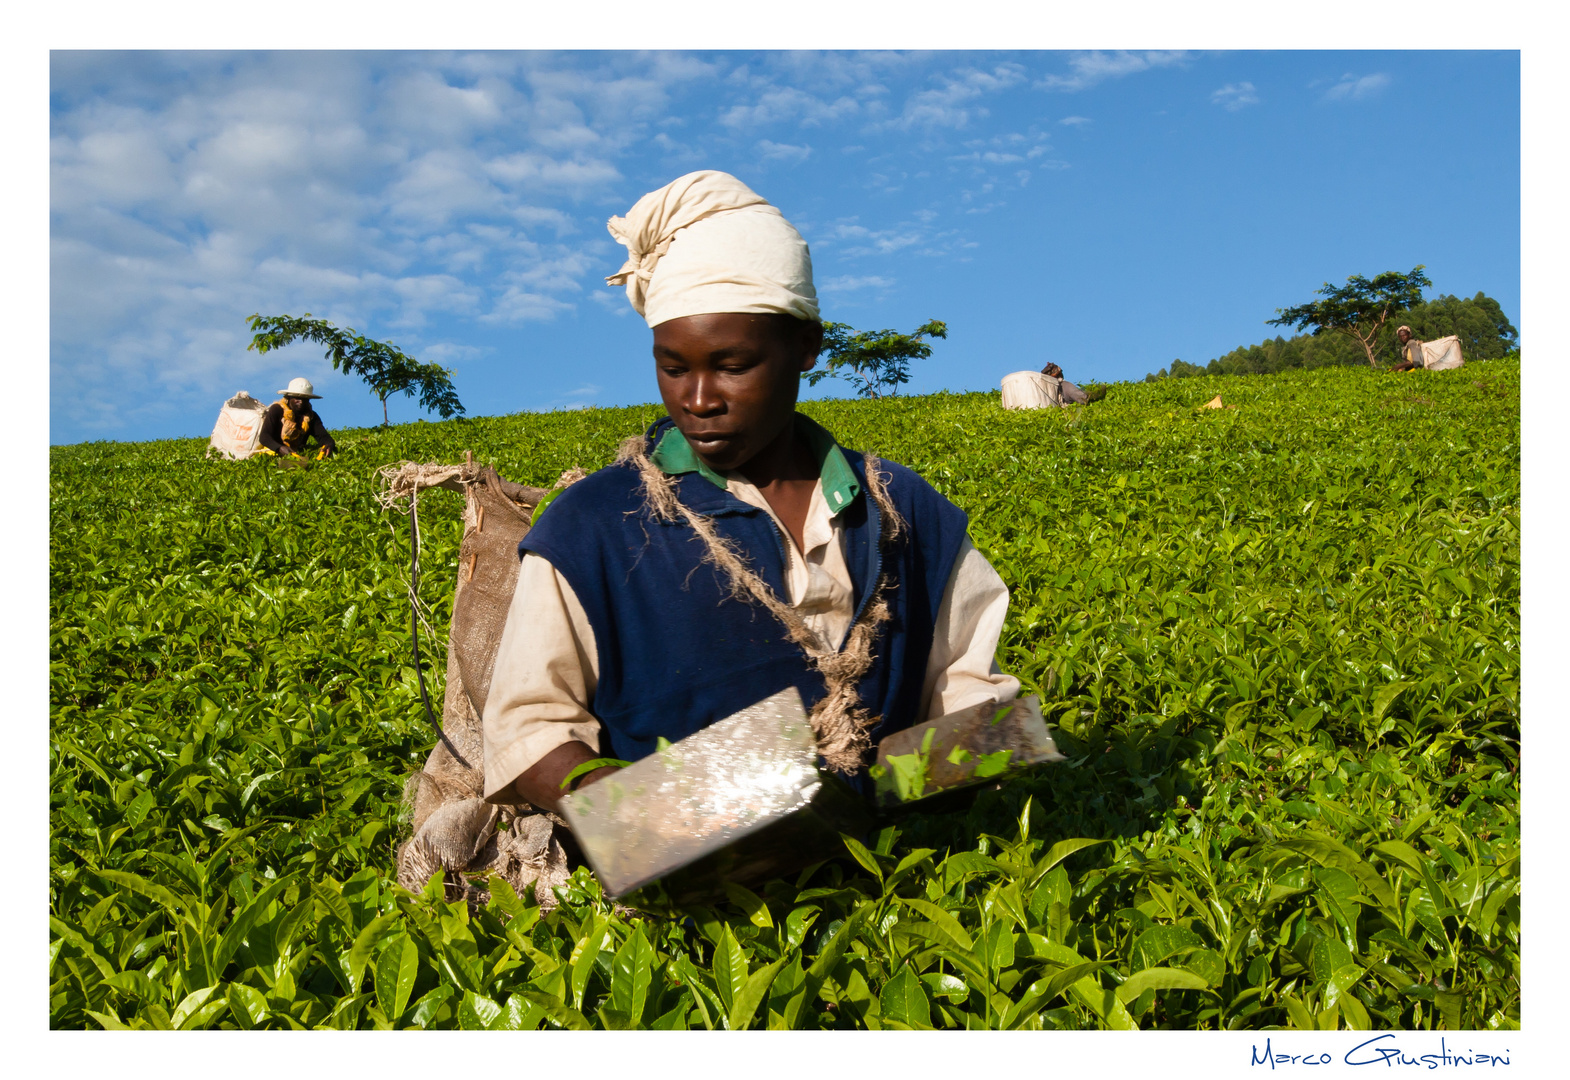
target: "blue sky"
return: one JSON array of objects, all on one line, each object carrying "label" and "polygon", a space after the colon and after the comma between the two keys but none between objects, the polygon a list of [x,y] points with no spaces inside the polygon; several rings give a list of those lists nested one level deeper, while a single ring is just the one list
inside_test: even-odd
[{"label": "blue sky", "polygon": [[[622,260],[603,223],[646,192],[693,168],[730,170],[780,207],[810,242],[825,317],[871,329],[945,319],[951,334],[916,371],[909,391],[994,388],[1003,374],[1055,360],[1077,381],[1138,378],[1179,358],[1198,363],[1276,331],[1262,324],[1280,307],[1308,300],[1323,281],[1425,264],[1438,292],[1491,294],[1520,328],[1520,64],[1517,52],[363,53],[56,53],[50,63],[50,442],[206,435],[222,399],[241,387],[266,399],[298,373],[316,382],[330,427],[380,422],[379,404],[306,345],[263,356],[247,351],[246,315],[313,312],[448,366],[472,415],[654,400],[648,329],[604,279]],[[411,399],[391,402],[395,422],[421,415]],[[832,379],[813,393],[849,393]]]}]

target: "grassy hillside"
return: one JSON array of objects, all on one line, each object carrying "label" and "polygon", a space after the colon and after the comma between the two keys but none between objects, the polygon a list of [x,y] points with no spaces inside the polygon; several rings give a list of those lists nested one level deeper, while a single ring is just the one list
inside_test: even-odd
[{"label": "grassy hillside", "polygon": [[[78,445],[51,450],[51,1018],[56,1027],[541,1026],[783,1027],[1515,1027],[1519,1021],[1519,358],[1396,376],[1335,367],[1248,379],[1203,377],[1117,387],[1089,410],[1003,413],[995,393],[804,404],[845,443],[911,465],[970,514],[972,536],[1013,590],[999,661],[1041,699],[1069,761],[946,814],[912,817],[807,874],[709,908],[631,918],[614,912],[585,870],[553,914],[499,889],[488,911],[396,891],[389,880],[402,782],[430,749],[406,639],[407,524],[375,510],[373,469],[399,459],[457,461],[467,448],[511,480],[548,486],[564,468],[605,464],[618,440],[660,415],[653,405],[342,431],[340,459],[303,470],[202,460],[203,440]],[[445,619],[461,524],[459,497],[436,491],[423,499],[425,597]],[[1217,392],[1235,409],[1196,409]]]}]

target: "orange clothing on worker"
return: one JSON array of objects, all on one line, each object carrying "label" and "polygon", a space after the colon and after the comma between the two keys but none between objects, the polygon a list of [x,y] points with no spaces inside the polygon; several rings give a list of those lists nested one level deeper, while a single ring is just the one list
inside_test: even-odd
[{"label": "orange clothing on worker", "polygon": [[309,442],[314,440],[320,448],[319,458],[337,453],[336,443],[309,402],[319,398],[309,380],[298,378],[291,381],[288,389],[279,392],[282,397],[265,411],[258,439],[267,452],[280,456],[301,456],[306,450]]}]

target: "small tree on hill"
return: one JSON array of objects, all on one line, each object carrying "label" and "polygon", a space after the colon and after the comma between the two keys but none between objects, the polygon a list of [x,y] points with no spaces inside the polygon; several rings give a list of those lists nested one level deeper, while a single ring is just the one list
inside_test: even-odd
[{"label": "small tree on hill", "polygon": [[1345,286],[1335,287],[1327,283],[1317,292],[1323,299],[1299,306],[1277,310],[1277,318],[1267,321],[1267,325],[1290,326],[1300,330],[1310,329],[1316,336],[1327,330],[1356,340],[1362,346],[1371,367],[1377,367],[1374,345],[1380,330],[1391,314],[1412,307],[1421,302],[1421,289],[1432,284],[1418,265],[1408,274],[1389,270],[1370,279],[1357,275],[1348,278]]},{"label": "small tree on hill", "polygon": [[384,406],[384,426],[390,425],[386,403],[390,395],[418,396],[422,409],[437,412],[444,420],[465,413],[451,380],[452,371],[434,363],[420,363],[390,343],[379,342],[357,334],[352,328],[339,329],[326,320],[314,319],[307,313],[302,317],[252,315],[247,322],[254,335],[248,348],[264,353],[299,340],[312,341],[326,346],[326,356],[336,370],[361,377]]},{"label": "small tree on hill", "polygon": [[932,349],[922,338],[946,338],[946,323],[933,319],[908,335],[891,330],[855,332],[847,323],[824,322],[822,365],[802,375],[811,386],[828,377],[841,378],[852,383],[862,397],[879,398],[885,393],[897,395],[899,385],[908,382],[910,361],[930,357]]}]

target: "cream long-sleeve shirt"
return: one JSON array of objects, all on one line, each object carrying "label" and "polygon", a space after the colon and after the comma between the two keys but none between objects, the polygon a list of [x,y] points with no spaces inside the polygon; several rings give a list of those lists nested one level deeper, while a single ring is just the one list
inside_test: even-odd
[{"label": "cream long-sleeve shirt", "polygon": [[[541,555],[525,554],[499,648],[483,718],[485,797],[495,795],[556,747],[575,739],[597,751],[601,725],[590,710],[598,678],[598,656],[593,631],[582,605],[565,579]],[[1008,590],[991,564],[965,539],[941,601],[923,685],[921,715],[931,719],[989,700],[1004,702],[1017,697],[1019,682],[999,670],[993,658],[1007,612]],[[853,619],[853,583],[843,555],[843,528],[829,507],[821,486],[815,487],[804,530],[802,551],[788,538],[787,597],[825,648],[838,648]],[[738,498],[769,513],[786,537],[790,535],[757,487],[735,472],[728,475],[728,490]]]}]

